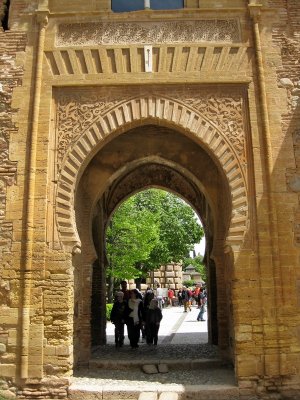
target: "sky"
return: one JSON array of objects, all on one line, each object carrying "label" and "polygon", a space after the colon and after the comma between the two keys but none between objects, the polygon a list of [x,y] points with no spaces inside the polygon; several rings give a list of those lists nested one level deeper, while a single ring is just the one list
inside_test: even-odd
[{"label": "sky", "polygon": [[[205,250],[205,236],[203,236],[203,237],[199,244],[196,244],[194,248],[196,253],[197,256],[199,252],[200,254],[200,255],[204,256]],[[199,225],[202,227],[202,225],[201,221],[198,216],[196,212],[194,211],[195,216]]]},{"label": "sky", "polygon": [[195,245],[195,251],[197,256],[198,254],[199,253],[203,256],[204,256],[205,248],[205,237],[203,237],[200,243]]}]

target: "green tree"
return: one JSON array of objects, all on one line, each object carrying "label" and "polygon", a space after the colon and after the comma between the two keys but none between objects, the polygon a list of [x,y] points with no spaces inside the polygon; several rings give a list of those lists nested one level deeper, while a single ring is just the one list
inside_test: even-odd
[{"label": "green tree", "polygon": [[194,212],[183,200],[168,192],[156,189],[148,189],[133,196],[121,204],[115,213],[107,230],[107,251],[109,263],[107,274],[116,278],[135,278],[147,275],[149,271],[169,262],[180,262],[194,247],[195,243],[199,242],[203,236],[203,229],[199,224]]},{"label": "green tree", "polygon": [[171,193],[165,191],[152,189],[138,194],[142,197],[146,197],[152,204],[156,205],[155,210],[157,217],[157,223],[159,226],[159,241],[150,253],[150,257],[146,260],[144,260],[144,264],[148,266],[148,269],[154,269],[169,262],[180,262],[194,247],[195,243],[199,242],[203,236],[203,229],[199,224],[192,208],[180,198]]},{"label": "green tree", "polygon": [[156,246],[159,239],[159,233],[155,215],[150,211],[146,209],[139,209],[136,205],[134,196],[123,203],[115,213],[106,232],[106,247],[109,263],[106,275],[121,279],[130,279],[139,277],[142,273],[141,268],[137,268],[141,261],[148,258],[152,249]]}]

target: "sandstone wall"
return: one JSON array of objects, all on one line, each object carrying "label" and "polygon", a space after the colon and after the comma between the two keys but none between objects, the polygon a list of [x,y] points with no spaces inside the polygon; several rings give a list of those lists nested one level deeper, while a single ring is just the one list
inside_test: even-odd
[{"label": "sandstone wall", "polygon": [[15,375],[17,359],[16,351],[19,308],[19,299],[18,292],[20,285],[20,274],[18,260],[12,258],[13,243],[16,239],[16,220],[22,217],[21,209],[12,211],[10,202],[16,189],[18,174],[18,164],[15,160],[14,149],[10,142],[18,140],[18,109],[12,106],[12,95],[15,88],[21,86],[24,70],[22,64],[18,61],[25,49],[27,39],[26,33],[18,32],[2,32],[0,34],[1,50],[0,61],[0,182],[0,298],[1,329],[0,334],[0,377],[11,377]]},{"label": "sandstone wall", "polygon": [[[266,398],[283,393],[287,398],[300,389],[299,248],[300,243],[299,170],[300,152],[299,109],[300,75],[299,58],[300,14],[298,0],[266,0],[259,19],[267,109],[267,125],[263,105],[262,86],[252,20],[243,0],[223,0],[223,6],[217,9],[219,22],[211,28],[217,13],[209,1],[187,1],[187,7],[201,7],[189,14],[182,10],[168,13],[168,26],[162,13],[144,12],[126,19],[137,36],[128,38],[128,43],[119,44],[115,30],[101,37],[109,42],[96,42],[107,27],[102,21],[122,22],[122,16],[110,14],[108,1],[74,2],[49,1],[50,15],[47,10],[47,1],[38,2],[41,8],[38,20],[31,14],[37,8],[37,1],[11,0],[10,32],[1,32],[0,77],[0,254],[1,258],[0,285],[0,376],[7,381],[4,390],[19,386],[18,398],[67,396],[68,379],[74,366],[89,360],[91,339],[90,331],[92,279],[92,268],[97,256],[91,237],[92,211],[100,186],[108,185],[122,160],[127,161],[120,145],[107,152],[101,176],[97,172],[103,160],[100,150],[108,140],[139,126],[146,121],[163,126],[164,134],[174,128],[178,135],[186,136],[208,155],[201,157],[205,177],[203,191],[210,194],[211,208],[219,218],[210,220],[210,235],[217,234],[210,250],[213,288],[216,299],[216,309],[211,313],[218,328],[219,349],[234,362],[241,395],[256,394]],[[162,30],[175,29],[176,43],[153,42],[153,72],[146,74],[144,43],[136,23],[149,29],[155,19]],[[36,105],[37,48],[42,16],[46,24],[41,73],[41,95]],[[171,22],[175,15],[185,23],[186,19],[206,20],[206,24],[190,21],[200,33],[191,44]],[[196,172],[198,163],[190,161],[195,150],[185,143],[178,158],[185,178]],[[28,168],[34,114],[37,118],[36,168]],[[214,159],[223,182],[212,185],[215,175],[207,156]],[[137,177],[120,180],[128,190],[134,188]],[[28,199],[28,178],[34,176],[33,198]],[[27,199],[33,207],[33,216],[28,228]],[[146,169],[139,177],[140,181],[150,183]],[[132,149],[125,154],[131,163],[137,151]],[[75,12],[77,23],[86,23],[84,30],[73,25]],[[29,232],[32,247],[24,253]],[[230,193],[231,205],[219,193]],[[25,378],[22,383],[14,381],[22,373]],[[234,34],[226,39],[228,25]],[[213,34],[217,28],[220,34],[216,42]],[[266,124],[270,129],[270,138],[266,138]],[[171,176],[167,167],[163,179]],[[162,279],[171,279],[167,270]],[[87,166],[94,156],[95,165]],[[220,218],[221,212],[232,219]],[[178,282],[161,282],[177,286]]]}]

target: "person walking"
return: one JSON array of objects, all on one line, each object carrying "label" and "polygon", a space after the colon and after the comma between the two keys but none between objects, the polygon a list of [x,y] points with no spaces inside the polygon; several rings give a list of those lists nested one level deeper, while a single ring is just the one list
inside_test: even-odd
[{"label": "person walking", "polygon": [[199,313],[197,317],[197,321],[205,321],[204,316],[205,311],[206,313],[206,306],[207,300],[206,293],[204,289],[201,289],[201,290],[198,296],[198,302],[200,309]]},{"label": "person walking", "polygon": [[182,294],[182,300],[184,307],[184,312],[187,312],[187,308],[188,310],[188,307],[191,312],[190,297],[190,291],[185,287],[183,287]]},{"label": "person walking", "polygon": [[126,301],[124,301],[124,294],[122,291],[118,291],[115,296],[115,300],[111,311],[110,319],[113,324],[114,324],[115,328],[115,346],[118,347],[122,347],[124,343],[124,331],[125,317]]},{"label": "person walking", "polygon": [[160,322],[163,316],[162,317],[162,312],[160,308],[159,309],[158,300],[156,299],[152,299],[150,303],[148,311],[146,317],[146,323],[145,327],[146,331],[146,340],[148,345],[153,345],[151,344],[157,345],[158,339],[158,333],[160,326]]},{"label": "person walking", "polygon": [[169,288],[168,291],[168,302],[171,307],[173,306],[174,293],[173,289]]},{"label": "person walking", "polygon": [[143,321],[144,317],[143,302],[139,297],[139,293],[136,289],[130,290],[130,298],[128,301],[127,306],[125,312],[126,321],[128,333],[128,337],[132,348],[138,348],[139,346],[138,344],[140,336],[140,331]]},{"label": "person walking", "polygon": [[161,310],[162,310],[163,304],[163,296],[164,292],[163,290],[160,286],[160,284],[157,284],[156,295],[156,297],[158,301],[158,305]]},{"label": "person walking", "polygon": [[181,308],[183,304],[182,299],[182,291],[183,290],[179,289],[177,295],[178,300],[178,304]]},{"label": "person walking", "polygon": [[200,285],[197,284],[193,292],[193,298],[195,301],[198,307],[196,308],[200,308],[199,303],[199,297],[200,289]]}]

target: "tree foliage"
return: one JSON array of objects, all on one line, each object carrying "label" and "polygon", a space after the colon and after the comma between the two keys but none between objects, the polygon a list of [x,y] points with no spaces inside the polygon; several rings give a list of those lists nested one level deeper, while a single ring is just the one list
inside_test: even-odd
[{"label": "tree foliage", "polygon": [[133,196],[121,204],[114,214],[108,227],[106,235],[107,241],[107,252],[109,264],[106,275],[117,278],[128,279],[146,276],[148,271],[155,269],[169,262],[179,262],[185,258],[203,236],[203,230],[198,221],[193,210],[183,200],[168,192],[156,189],[148,189]]},{"label": "tree foliage", "polygon": [[142,273],[141,268],[137,269],[137,265],[143,260],[148,259],[151,251],[157,245],[159,238],[159,234],[156,222],[156,215],[147,209],[143,210],[136,206],[135,197],[133,196],[122,204],[115,213],[107,230],[106,237],[106,248],[109,264],[107,270],[107,274],[116,278],[125,279],[138,278]]}]

